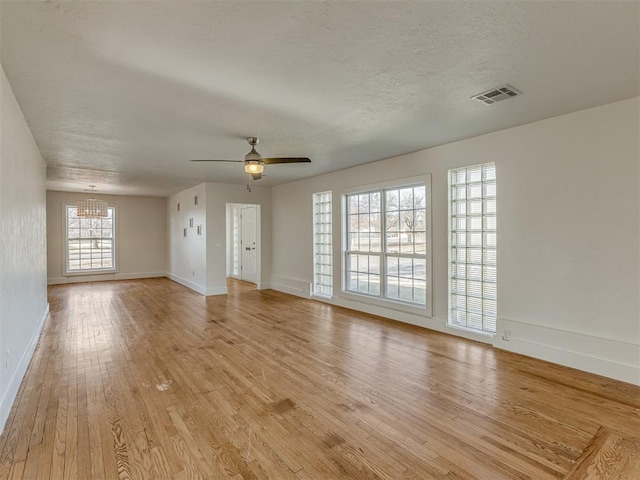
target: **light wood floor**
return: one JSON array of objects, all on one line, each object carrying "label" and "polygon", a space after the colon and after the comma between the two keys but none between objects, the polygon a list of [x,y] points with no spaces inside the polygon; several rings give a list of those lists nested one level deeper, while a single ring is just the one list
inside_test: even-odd
[{"label": "light wood floor", "polygon": [[[240,282],[230,282],[230,295],[205,298],[169,280],[153,279],[49,287],[51,314],[0,441],[0,478],[23,479],[323,479],[559,479],[588,470],[595,449],[608,441],[596,436],[601,426],[622,438],[640,433],[640,388],[494,349],[489,346],[275,292],[250,290]],[[583,478],[640,478],[640,471],[626,460],[629,465],[625,476],[593,476]]]}]

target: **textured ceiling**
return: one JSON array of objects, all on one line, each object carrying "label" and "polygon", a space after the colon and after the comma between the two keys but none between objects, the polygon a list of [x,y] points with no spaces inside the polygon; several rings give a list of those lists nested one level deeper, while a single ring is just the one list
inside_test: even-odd
[{"label": "textured ceiling", "polygon": [[[92,182],[104,193],[166,195],[203,181],[243,183],[247,180],[240,164],[193,164],[189,158],[242,158],[249,148],[244,137],[260,136],[259,151],[265,156],[310,156],[312,164],[268,166],[261,185],[275,185],[639,95],[640,2],[554,2],[462,2],[453,0],[440,2],[274,2],[264,1],[186,2],[72,2],[0,1],[0,50],[2,64],[48,166],[48,189],[83,191]],[[506,82],[524,92],[523,96],[490,107],[471,100],[470,96]]]}]

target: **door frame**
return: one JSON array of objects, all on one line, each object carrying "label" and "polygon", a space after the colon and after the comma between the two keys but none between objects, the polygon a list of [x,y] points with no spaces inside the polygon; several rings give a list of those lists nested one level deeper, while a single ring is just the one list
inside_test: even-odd
[{"label": "door frame", "polygon": [[[226,236],[227,240],[226,263],[226,272],[227,276],[241,280],[241,269],[236,274],[233,270],[234,256],[237,252],[239,268],[241,266],[242,258],[240,241],[242,237],[240,217],[240,212],[242,208],[251,207],[255,207],[255,219],[256,223],[255,227],[256,235],[256,285],[258,289],[262,283],[261,274],[261,205],[248,203],[226,203]],[[234,240],[234,227],[237,225],[238,231],[237,237]]]}]

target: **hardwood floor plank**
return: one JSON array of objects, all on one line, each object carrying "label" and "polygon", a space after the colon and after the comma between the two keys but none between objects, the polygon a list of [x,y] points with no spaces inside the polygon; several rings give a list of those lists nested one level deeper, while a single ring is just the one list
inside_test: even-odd
[{"label": "hardwood floor plank", "polygon": [[49,288],[50,315],[0,441],[0,479],[223,479],[334,480],[351,479],[482,480],[517,479],[640,478],[640,447],[631,437],[640,430],[640,388],[593,375],[495,349],[490,346],[273,291],[257,291],[244,282],[230,281],[228,296],[203,297],[165,278],[53,286]]},{"label": "hardwood floor plank", "polygon": [[597,480],[601,479],[614,480],[630,480],[638,477],[640,470],[640,437],[626,437],[602,427],[598,431],[590,443],[569,473],[565,476],[565,480]]}]

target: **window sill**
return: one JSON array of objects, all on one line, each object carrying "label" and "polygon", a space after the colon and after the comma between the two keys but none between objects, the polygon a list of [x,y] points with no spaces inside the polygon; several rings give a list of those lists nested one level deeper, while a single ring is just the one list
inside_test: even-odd
[{"label": "window sill", "polygon": [[497,334],[494,332],[489,332],[453,324],[447,322],[446,326],[451,329],[458,330],[475,334],[493,338]]},{"label": "window sill", "polygon": [[66,272],[63,275],[67,277],[74,276],[99,275],[104,274],[114,274],[118,273],[118,269],[102,269],[98,270],[90,270]]},{"label": "window sill", "polygon": [[428,318],[432,317],[432,312],[428,305],[426,306],[421,306],[414,304],[405,303],[387,299],[346,291],[342,291],[341,296],[348,300],[358,302],[377,307],[384,308],[396,311],[415,315]]},{"label": "window sill", "polygon": [[325,300],[330,301],[333,297],[333,295],[325,295],[312,293],[310,296],[311,298],[315,298],[321,300]]}]

